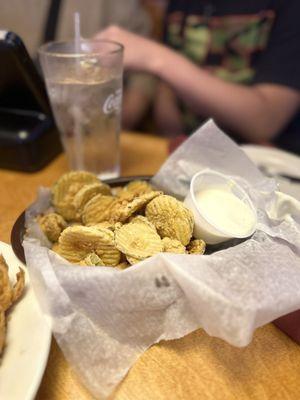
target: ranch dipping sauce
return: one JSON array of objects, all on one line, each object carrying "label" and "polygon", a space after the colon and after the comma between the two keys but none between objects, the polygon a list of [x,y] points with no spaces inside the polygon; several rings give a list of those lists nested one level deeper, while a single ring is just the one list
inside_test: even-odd
[{"label": "ranch dipping sauce", "polygon": [[233,237],[240,237],[249,234],[253,229],[253,227],[256,223],[256,218],[251,208],[232,193],[226,190],[223,190],[219,188],[207,188],[195,193],[195,197],[197,206],[205,218],[217,228],[228,233],[232,234]]},{"label": "ranch dipping sauce", "polygon": [[246,190],[232,177],[210,169],[205,169],[195,174],[192,178],[190,185],[190,189],[184,201],[185,206],[191,210],[194,216],[195,221],[193,235],[197,239],[202,239],[208,244],[218,244],[234,238],[245,238],[249,237],[255,232],[257,221],[257,216],[256,209]]}]

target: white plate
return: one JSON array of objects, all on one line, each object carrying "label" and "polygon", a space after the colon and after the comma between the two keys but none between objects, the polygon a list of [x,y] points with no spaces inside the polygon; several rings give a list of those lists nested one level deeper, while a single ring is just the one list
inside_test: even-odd
[{"label": "white plate", "polygon": [[20,266],[25,270],[26,278],[26,289],[21,298],[13,308],[9,312],[7,329],[6,344],[2,358],[0,358],[0,400],[33,400],[40,384],[47,362],[51,341],[51,332],[50,325],[40,309],[34,294],[33,290],[29,285],[29,280],[26,268],[22,264],[15,256],[10,246],[0,241],[0,250],[10,267],[10,278],[15,280],[15,274]]},{"label": "white plate", "polygon": [[286,175],[290,175],[294,177],[300,178],[300,158],[298,156],[282,150],[270,147],[254,145],[244,145],[242,148],[248,156],[256,165],[264,168],[271,174],[272,174],[279,184],[279,187],[281,191],[290,195],[300,200],[300,184],[289,181],[289,180],[276,175],[281,174]]},{"label": "white plate", "polygon": [[294,154],[278,149],[270,147],[254,145],[245,145],[241,147],[246,153],[251,160],[257,165],[265,167],[272,173],[277,174],[283,174],[290,175],[295,177],[300,178],[300,157]]}]

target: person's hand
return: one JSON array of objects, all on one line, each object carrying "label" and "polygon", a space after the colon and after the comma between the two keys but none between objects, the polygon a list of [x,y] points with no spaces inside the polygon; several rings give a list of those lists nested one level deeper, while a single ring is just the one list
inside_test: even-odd
[{"label": "person's hand", "polygon": [[95,37],[97,39],[105,39],[115,41],[123,44],[124,48],[124,66],[126,69],[139,70],[151,72],[152,63],[153,59],[155,59],[157,51],[161,46],[157,43],[151,40],[145,38],[141,36],[130,32],[117,26],[111,26],[96,34]]}]

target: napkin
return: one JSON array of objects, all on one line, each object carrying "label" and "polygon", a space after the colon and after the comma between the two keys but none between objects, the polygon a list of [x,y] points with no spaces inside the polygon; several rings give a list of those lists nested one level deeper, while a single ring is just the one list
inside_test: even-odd
[{"label": "napkin", "polygon": [[251,340],[255,329],[283,315],[300,308],[300,202],[278,191],[275,181],[263,176],[242,150],[217,127],[211,120],[197,131],[172,154],[153,179],[153,184],[167,193],[183,199],[188,191],[191,177],[201,169],[210,168],[231,176],[243,186],[257,208],[258,220],[257,230],[250,239],[208,255],[188,255],[161,253],[125,270],[120,270],[109,267],[80,267],[72,265],[48,249],[46,240],[34,221],[34,216],[50,207],[50,191],[45,189],[41,191],[38,200],[27,212],[26,223],[31,233],[24,241],[25,256],[33,287],[45,313],[51,316],[53,333],[66,358],[84,383],[96,398],[108,397],[140,355],[150,346],[162,340],[179,338],[201,327],[210,335],[218,337],[235,346],[246,346]]}]

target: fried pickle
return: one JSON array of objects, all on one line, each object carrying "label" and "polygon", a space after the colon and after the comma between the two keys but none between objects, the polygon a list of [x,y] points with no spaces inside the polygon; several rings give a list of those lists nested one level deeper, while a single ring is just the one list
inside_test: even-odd
[{"label": "fried pickle", "polygon": [[8,266],[3,256],[0,254],[0,356],[2,352],[5,344],[6,324],[6,317],[5,313],[18,299],[21,295],[24,289],[25,283],[25,276],[24,271],[20,268],[18,273],[16,275],[16,283],[12,286],[9,279],[8,272]]},{"label": "fried pickle", "polygon": [[149,220],[156,227],[157,231],[162,238],[167,237],[178,240],[185,246],[188,244],[192,236],[194,224],[194,219],[190,210],[183,205],[184,204],[173,197],[166,195],[161,195],[150,201],[146,207],[145,215]]},{"label": "fried pickle", "polygon": [[78,226],[73,226],[65,229],[62,233],[59,239],[59,254],[72,263],[79,263],[86,258],[89,254],[94,252],[101,259],[105,265],[115,266],[119,263],[121,255],[119,250],[116,247],[114,241],[114,235],[112,231],[106,228],[98,229],[90,227]]},{"label": "fried pickle", "polygon": [[120,228],[115,230],[115,245],[122,253],[126,255],[127,260],[132,264],[132,259],[142,260],[151,256],[155,254],[163,251],[163,245],[160,237],[156,231],[154,227],[149,226],[149,224],[145,222],[140,221],[138,222],[130,222],[121,226]]},{"label": "fried pickle", "polygon": [[62,231],[67,227],[67,223],[66,222],[62,216],[56,213],[50,213],[45,215],[44,215],[37,219],[37,221],[39,224],[42,230],[46,236],[51,242],[55,242],[59,240],[58,239]]},{"label": "fried pickle", "polygon": [[204,254],[206,246],[205,242],[203,240],[199,239],[193,239],[195,240],[191,240],[187,247],[188,254],[197,254],[201,255]]},{"label": "fried pickle", "polygon": [[52,203],[57,213],[63,216],[66,221],[70,221],[78,219],[78,215],[76,214],[76,210],[73,204],[73,200],[75,196],[81,188],[85,185],[95,183],[99,183],[97,176],[91,173],[83,171],[72,171],[61,176],[58,180],[52,187]]},{"label": "fried pickle", "polygon": [[88,201],[83,210],[82,215],[82,220],[85,225],[95,225],[102,222],[111,220],[111,208],[115,201],[115,197],[99,194]]},{"label": "fried pickle", "polygon": [[172,239],[168,237],[164,237],[162,240],[163,246],[163,251],[165,252],[181,254],[185,254],[186,253],[186,249],[184,245],[178,240],[176,239]]}]

